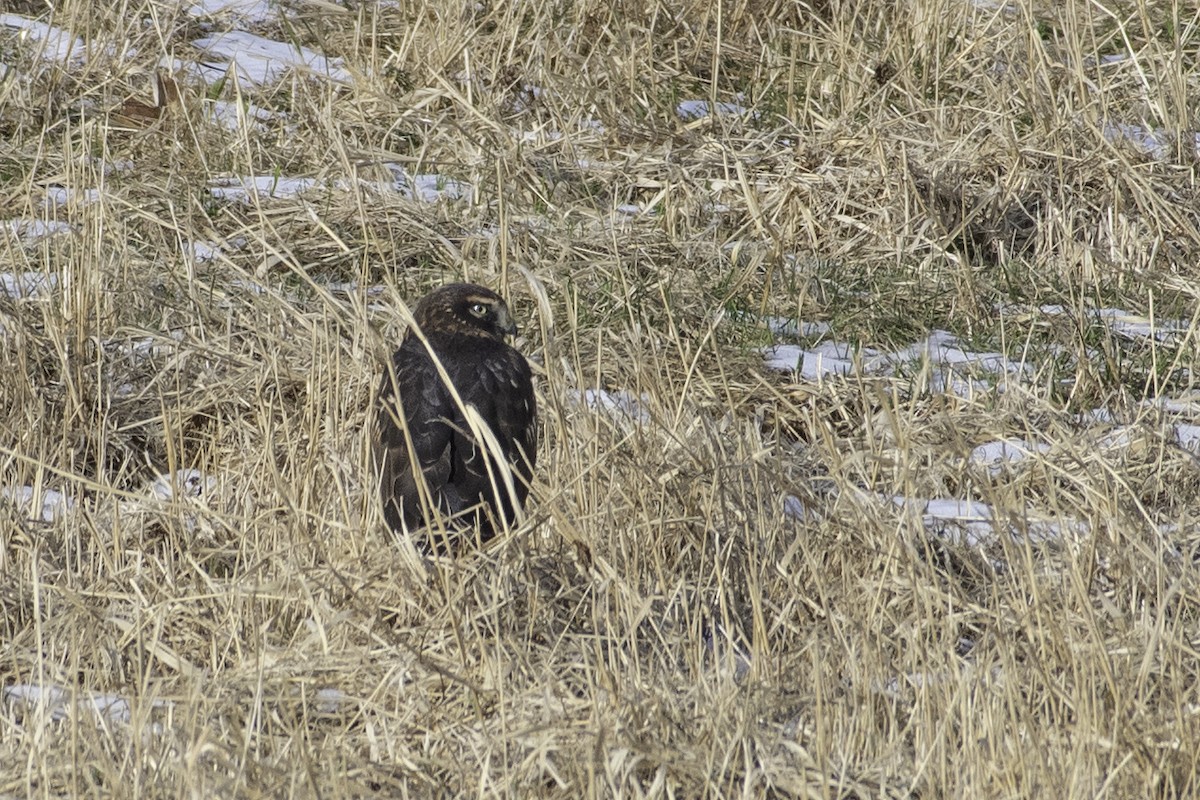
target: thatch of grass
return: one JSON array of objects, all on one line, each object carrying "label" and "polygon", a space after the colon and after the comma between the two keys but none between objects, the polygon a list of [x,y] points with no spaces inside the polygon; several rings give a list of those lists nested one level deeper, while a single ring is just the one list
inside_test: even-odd
[{"label": "thatch of grass", "polygon": [[[247,22],[231,12],[196,18],[175,2],[65,2],[12,7],[79,38],[84,56],[57,60],[36,36],[0,27],[0,218],[69,223],[70,232],[38,238],[0,227],[0,272],[49,274],[55,282],[19,298],[0,298],[0,486],[62,492],[77,504],[50,523],[0,500],[0,796],[1187,797],[1200,791],[1197,634],[1198,462],[1170,434],[1194,392],[1200,214],[1194,141],[1200,98],[1200,19],[1182,3],[785,2],[296,4]],[[537,363],[543,442],[528,520],[512,535],[460,560],[426,563],[383,531],[371,481],[365,429],[375,377],[401,330],[401,304],[450,279],[484,282],[506,294],[523,324],[518,346]],[[1029,365],[999,387],[962,396],[938,390],[926,365],[807,381],[764,369],[760,347],[776,340],[763,316],[830,322],[830,337],[867,347],[901,348],[936,328]],[[179,66],[207,58],[192,42],[236,27],[337,59],[353,78],[339,83],[299,68],[264,86],[230,76],[207,84]],[[994,509],[994,535],[977,540],[931,530],[894,496],[974,499]],[[217,199],[210,187],[248,176],[311,179],[309,192]],[[968,458],[975,446],[998,438],[1045,443],[1012,468],[988,471]],[[1172,337],[1120,336],[1100,309],[1183,322]],[[398,171],[432,191],[456,184],[471,191],[431,202],[395,189]],[[594,389],[627,392],[615,414],[587,405]],[[152,492],[157,478],[199,469],[199,484]],[[1124,125],[1162,134],[1150,151]],[[680,115],[685,99],[723,113]],[[26,685],[63,693],[30,700]],[[1124,428],[1093,421],[1107,408]]]}]

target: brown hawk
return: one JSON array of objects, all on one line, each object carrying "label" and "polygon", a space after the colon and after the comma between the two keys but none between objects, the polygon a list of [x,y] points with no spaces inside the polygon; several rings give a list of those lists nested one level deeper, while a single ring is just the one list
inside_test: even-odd
[{"label": "brown hawk", "polygon": [[[398,534],[412,533],[430,522],[431,512],[443,516],[450,541],[416,541],[423,550],[451,551],[474,530],[480,542],[490,539],[504,520],[511,524],[525,501],[536,459],[536,407],[531,370],[525,358],[504,340],[517,331],[507,306],[497,294],[476,284],[449,284],[422,298],[413,309],[414,322],[425,340],[410,328],[379,383],[374,457],[381,479],[380,490],[386,522]],[[450,389],[428,351],[435,353],[454,391]],[[463,407],[473,407],[474,429]],[[511,490],[505,479],[511,474]]]}]

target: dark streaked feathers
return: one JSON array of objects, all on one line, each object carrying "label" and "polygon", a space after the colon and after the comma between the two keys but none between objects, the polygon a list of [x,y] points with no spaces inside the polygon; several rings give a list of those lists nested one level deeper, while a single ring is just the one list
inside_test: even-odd
[{"label": "dark streaked feathers", "polygon": [[[488,541],[503,524],[501,518],[511,523],[517,518],[512,498],[486,444],[477,441],[465,416],[444,382],[419,335],[409,329],[382,378],[377,395],[374,460],[381,477],[380,491],[387,525],[397,533],[413,533],[430,522],[427,515],[431,508],[442,518],[452,541],[430,541],[440,526],[428,525],[428,538],[417,542],[426,549],[455,550],[460,540]],[[536,458],[536,408],[531,371],[525,358],[504,340],[516,330],[506,303],[491,290],[472,284],[449,284],[422,298],[413,310],[413,319],[439,360],[465,406],[473,406],[495,437],[504,459],[510,464],[517,504],[523,507]]]}]

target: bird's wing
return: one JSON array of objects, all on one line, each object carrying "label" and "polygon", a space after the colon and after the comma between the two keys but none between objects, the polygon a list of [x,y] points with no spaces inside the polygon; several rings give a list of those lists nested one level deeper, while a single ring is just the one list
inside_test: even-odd
[{"label": "bird's wing", "polygon": [[[454,412],[454,405],[433,364],[418,341],[421,350],[403,346],[395,355],[391,370],[384,373],[378,395],[379,399],[375,456],[381,475],[381,493],[389,523],[394,529],[401,518],[406,528],[416,527],[424,517],[421,509],[431,502],[436,505],[440,493],[452,476],[452,429],[444,420]],[[427,488],[429,496],[423,504],[421,498],[421,479]],[[413,470],[414,456],[419,469]]]},{"label": "bird's wing", "polygon": [[499,437],[509,451],[505,453],[527,485],[536,462],[537,427],[536,422],[536,402],[531,372],[527,362],[521,354],[511,348],[508,352],[508,366],[504,376],[507,383],[501,391],[502,401],[495,410]]},{"label": "bird's wing", "polygon": [[483,379],[479,382],[488,390],[487,402],[479,408],[495,434],[507,460],[513,467],[517,478],[519,496],[522,500],[536,460],[536,406],[530,369],[523,356],[515,350],[506,347],[504,352],[485,362]]}]

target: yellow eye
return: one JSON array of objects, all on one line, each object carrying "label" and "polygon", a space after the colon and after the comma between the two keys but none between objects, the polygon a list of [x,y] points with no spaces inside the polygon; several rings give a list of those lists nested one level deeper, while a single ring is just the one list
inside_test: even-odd
[{"label": "yellow eye", "polygon": [[486,316],[488,312],[488,306],[483,303],[477,302],[471,304],[469,308],[470,313],[475,317],[482,318]]}]

